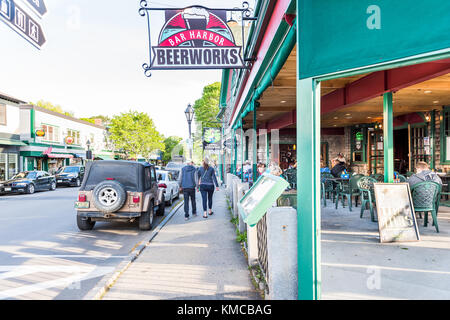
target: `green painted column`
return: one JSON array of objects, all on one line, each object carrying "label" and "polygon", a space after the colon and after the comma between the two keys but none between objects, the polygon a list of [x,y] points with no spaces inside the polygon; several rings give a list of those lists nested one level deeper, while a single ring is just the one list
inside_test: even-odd
[{"label": "green painted column", "polygon": [[35,110],[33,106],[30,110],[30,131],[31,137],[33,140],[33,142],[37,142],[35,140]]},{"label": "green painted column", "polygon": [[393,136],[393,105],[392,101],[393,99],[392,92],[388,92],[383,95],[383,125],[384,159],[384,179],[385,183],[393,183],[394,175],[394,156],[393,143],[394,145]]},{"label": "green painted column", "polygon": [[429,134],[430,140],[430,167],[431,169],[435,169],[435,146],[434,148],[435,140],[435,110],[432,110],[430,114],[431,117],[430,122],[430,136]]},{"label": "green painted column", "polygon": [[241,182],[245,181],[244,180],[244,176],[242,171],[243,167],[244,157],[244,134],[243,123],[244,121],[242,119],[241,124]]},{"label": "green painted column", "polygon": [[[298,188],[297,193],[297,202],[302,205],[297,206],[298,257],[298,300],[318,300],[321,296],[321,264],[320,241],[320,130],[320,83],[316,83],[312,78],[297,80],[297,160],[299,164],[297,171]],[[298,65],[299,57],[296,58]]]},{"label": "green painted column", "polygon": [[257,119],[256,102],[253,108],[253,149],[253,161],[252,170],[253,178],[253,182],[256,182],[257,176]]},{"label": "green painted column", "polygon": [[234,174],[236,174],[237,160],[237,145],[236,132],[236,128],[234,131]]}]

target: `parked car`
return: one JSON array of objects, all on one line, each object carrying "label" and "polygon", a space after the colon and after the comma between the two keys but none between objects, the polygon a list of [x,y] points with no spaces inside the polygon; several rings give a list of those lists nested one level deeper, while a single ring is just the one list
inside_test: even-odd
[{"label": "parked car", "polygon": [[21,172],[15,175],[12,179],[5,181],[2,185],[3,193],[25,193],[32,194],[37,191],[41,191],[48,190],[52,191],[56,189],[56,181],[55,177],[44,171],[38,171],[27,171]]},{"label": "parked car", "polygon": [[77,210],[77,225],[80,230],[92,230],[97,221],[118,221],[131,222],[138,220],[140,230],[151,230],[156,209],[156,215],[164,215],[165,201],[162,188],[158,188],[155,168],[152,164],[130,161],[105,161],[98,162],[89,162],[86,168],[86,173],[78,193],[78,198],[74,205]]},{"label": "parked car", "polygon": [[181,169],[186,165],[185,163],[173,162],[169,162],[165,168],[165,170],[171,172],[173,177],[178,183],[179,185],[181,178]]},{"label": "parked car", "polygon": [[165,189],[165,200],[170,207],[173,203],[173,200],[178,198],[179,196],[179,191],[180,187],[178,182],[174,178],[172,173],[168,171],[158,170],[156,171],[158,183],[158,187]]},{"label": "parked car", "polygon": [[84,176],[85,171],[85,167],[83,166],[73,165],[75,166],[66,166],[59,169],[55,174],[57,186],[63,185],[70,186],[80,187]]}]

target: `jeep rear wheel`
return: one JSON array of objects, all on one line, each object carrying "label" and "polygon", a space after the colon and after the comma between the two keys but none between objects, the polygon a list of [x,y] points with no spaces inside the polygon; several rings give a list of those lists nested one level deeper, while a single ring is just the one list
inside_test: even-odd
[{"label": "jeep rear wheel", "polygon": [[139,229],[142,230],[151,230],[152,228],[153,221],[154,215],[154,203],[152,202],[150,202],[149,206],[146,212],[143,212],[139,218]]},{"label": "jeep rear wheel", "polygon": [[104,213],[112,213],[117,211],[122,208],[126,200],[127,195],[124,186],[120,183],[116,181],[103,181],[96,186],[93,191],[93,202],[95,207],[100,211]]},{"label": "jeep rear wheel", "polygon": [[91,221],[91,219],[89,218],[81,217],[78,213],[77,215],[77,225],[80,230],[85,231],[92,230],[95,224],[95,221]]}]

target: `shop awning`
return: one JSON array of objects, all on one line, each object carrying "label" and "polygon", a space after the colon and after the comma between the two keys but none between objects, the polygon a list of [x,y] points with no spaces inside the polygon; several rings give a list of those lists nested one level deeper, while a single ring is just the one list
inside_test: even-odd
[{"label": "shop awning", "polygon": [[28,145],[18,140],[4,139],[0,139],[0,145],[8,145],[21,146],[25,146]]},{"label": "shop awning", "polygon": [[48,154],[47,153],[48,158],[52,158],[65,159],[70,159],[75,157],[71,154],[52,153]]},{"label": "shop awning", "polygon": [[96,155],[96,157],[95,158],[103,160],[115,160],[114,157],[113,157],[109,155]]}]

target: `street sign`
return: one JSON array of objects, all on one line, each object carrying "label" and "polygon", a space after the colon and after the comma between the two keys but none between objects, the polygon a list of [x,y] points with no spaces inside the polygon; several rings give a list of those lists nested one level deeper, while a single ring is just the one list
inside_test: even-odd
[{"label": "street sign", "polygon": [[381,63],[387,63],[397,60],[422,54],[428,54],[450,48],[450,1],[434,0],[405,0],[401,1],[383,0],[320,0],[304,0],[298,1],[299,9],[298,25],[299,39],[299,72],[300,79],[354,69]]},{"label": "street sign", "polygon": [[46,5],[45,5],[43,0],[26,0],[26,2],[30,4],[33,9],[41,16],[42,16],[47,13],[47,10]]},{"label": "street sign", "polygon": [[16,4],[11,0],[0,0],[0,20],[1,20],[25,39],[39,49],[41,48],[46,41],[45,37],[43,33],[42,27],[24,11],[21,7]]}]

